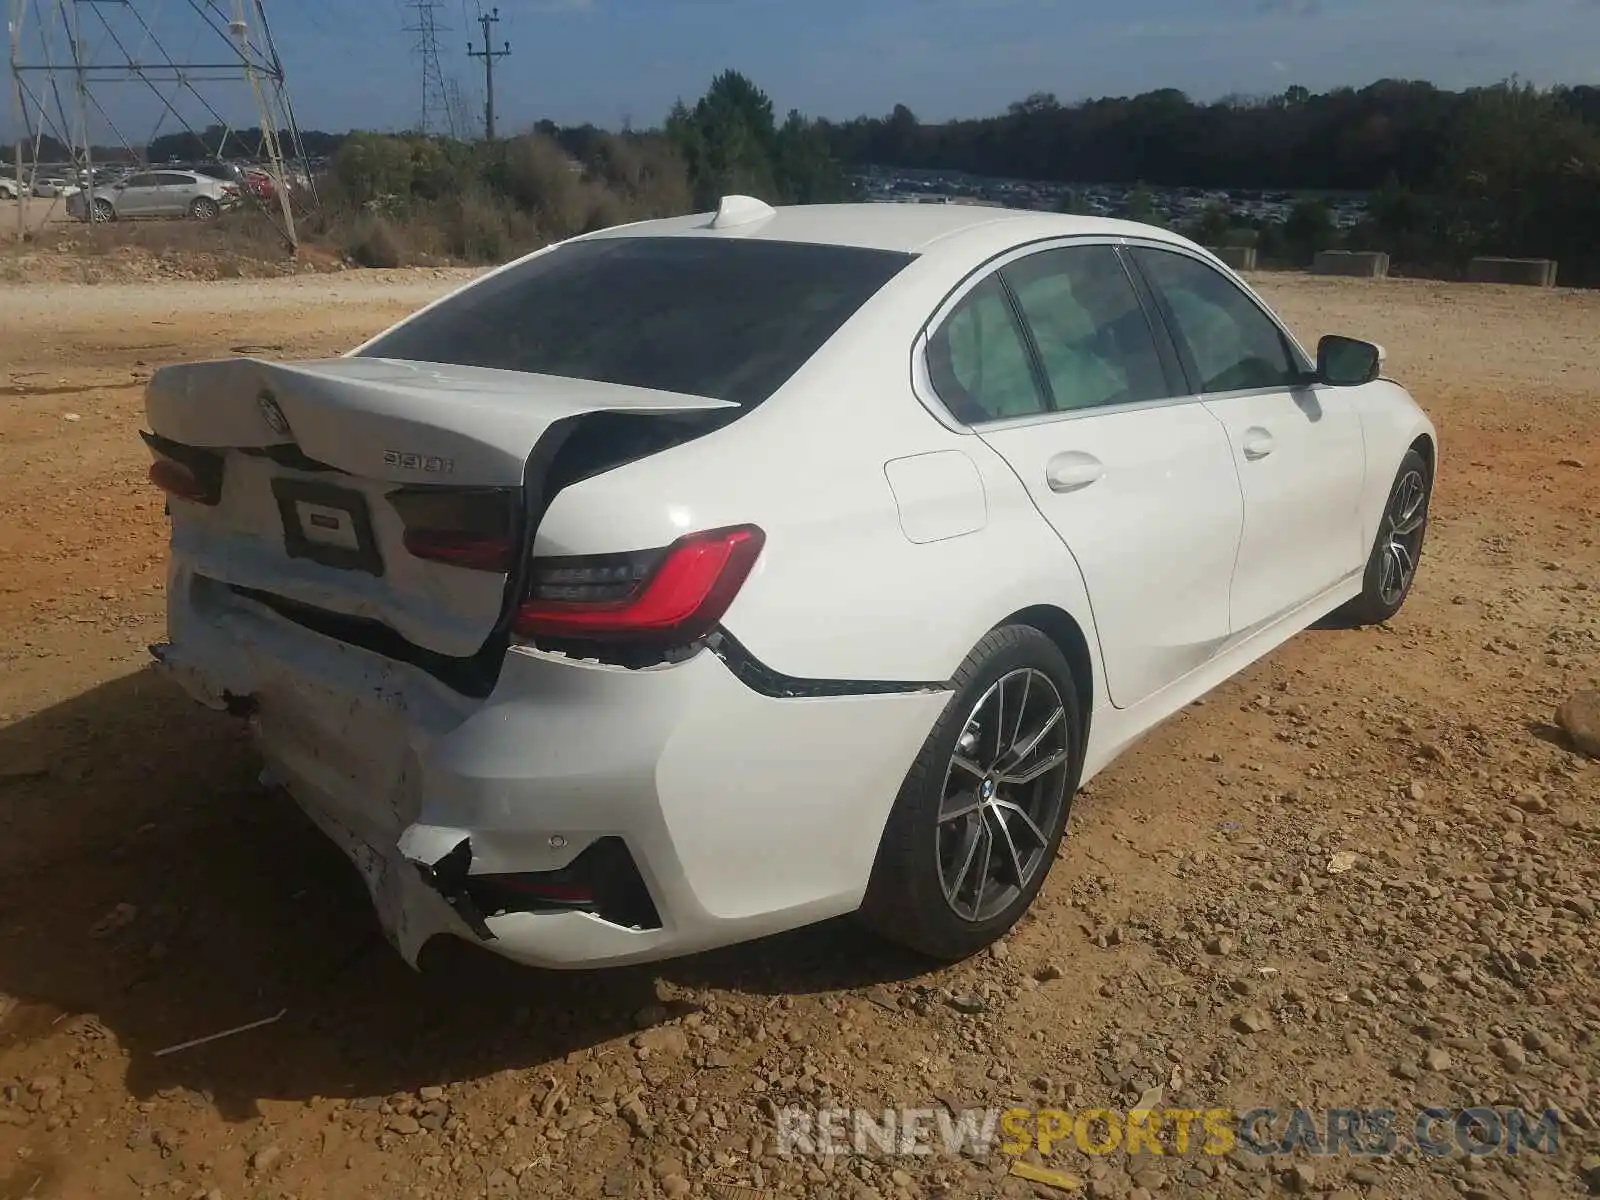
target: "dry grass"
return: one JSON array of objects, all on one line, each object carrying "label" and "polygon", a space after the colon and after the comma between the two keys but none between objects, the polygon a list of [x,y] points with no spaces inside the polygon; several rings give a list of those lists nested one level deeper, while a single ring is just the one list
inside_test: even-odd
[{"label": "dry grass", "polygon": [[551,138],[531,133],[473,151],[461,162],[432,143],[372,135],[353,145],[330,176],[319,182],[320,207],[297,220],[301,252],[292,255],[269,214],[250,205],[210,223],[174,220],[86,225],[76,222],[47,226],[0,258],[0,279],[22,282],[32,279],[203,278],[251,277],[351,265],[378,268],[505,262],[549,242],[625,222],[691,211],[693,197],[684,163],[662,139],[603,135],[584,164],[575,163]]},{"label": "dry grass", "polygon": [[68,249],[87,256],[106,255],[130,247],[162,254],[196,254],[235,255],[255,259],[288,258],[289,250],[282,235],[264,214],[251,208],[225,214],[211,222],[189,220],[129,221],[88,225],[78,222],[52,224],[34,235],[37,249]]},{"label": "dry grass", "polygon": [[51,224],[29,234],[21,244],[12,241],[0,254],[0,278],[9,282],[63,280],[90,283],[123,279],[156,278],[222,279],[271,276],[308,270],[306,257],[294,255],[274,224],[262,212],[247,210],[226,214],[211,223],[187,220],[131,221],[97,225],[69,222]]}]

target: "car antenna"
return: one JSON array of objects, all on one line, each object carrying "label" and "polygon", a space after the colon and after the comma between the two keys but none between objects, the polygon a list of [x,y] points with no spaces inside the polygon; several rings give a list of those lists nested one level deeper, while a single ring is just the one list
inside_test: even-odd
[{"label": "car antenna", "polygon": [[777,213],[774,208],[757,198],[745,195],[730,195],[722,197],[718,210],[711,223],[711,228],[720,229],[740,227],[770,218]]}]

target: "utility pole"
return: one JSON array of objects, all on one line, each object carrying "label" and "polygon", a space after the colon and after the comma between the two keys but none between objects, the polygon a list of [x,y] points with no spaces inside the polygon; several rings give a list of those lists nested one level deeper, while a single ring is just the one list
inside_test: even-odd
[{"label": "utility pole", "polygon": [[[19,71],[23,11],[20,4],[13,8],[9,21],[10,43],[10,63],[13,81],[14,117],[16,124],[15,158],[14,162],[17,193],[17,210],[16,235],[19,246],[25,239],[27,228],[26,215],[31,202],[30,189],[24,189],[23,150],[27,134],[28,117],[21,75]],[[37,178],[37,164],[35,163],[31,178]]]},{"label": "utility pole", "polygon": [[493,73],[495,60],[510,55],[509,41],[504,41],[502,49],[493,49],[491,41],[490,27],[499,22],[498,9],[494,8],[490,13],[480,15],[477,19],[483,29],[484,49],[476,52],[469,41],[468,50],[469,57],[483,58],[484,62],[486,95],[485,112],[485,126],[486,140],[492,142],[495,138],[494,90]]},{"label": "utility pole", "polygon": [[67,27],[74,67],[75,89],[78,100],[78,112],[83,154],[83,167],[82,194],[84,201],[84,217],[86,224],[94,221],[96,192],[94,175],[89,112],[90,97],[85,60],[85,44],[82,35],[79,5],[73,4]]}]

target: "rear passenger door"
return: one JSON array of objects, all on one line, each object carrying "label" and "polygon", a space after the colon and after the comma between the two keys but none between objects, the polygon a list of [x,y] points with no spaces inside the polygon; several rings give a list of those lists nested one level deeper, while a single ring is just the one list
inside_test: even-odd
[{"label": "rear passenger door", "polygon": [[1247,636],[1360,570],[1368,554],[1358,511],[1366,462],[1360,421],[1348,392],[1314,385],[1308,364],[1274,319],[1236,282],[1202,259],[1175,249],[1140,247],[1131,252],[1154,292],[1195,389],[1227,431],[1244,499],[1244,529],[1231,591],[1231,622],[1235,637]]},{"label": "rear passenger door", "polygon": [[172,172],[160,172],[156,177],[159,187],[150,211],[152,215],[169,216],[185,216],[189,205],[198,193],[198,186],[193,176]]},{"label": "rear passenger door", "polygon": [[138,217],[150,215],[159,194],[156,175],[152,172],[130,176],[118,194],[115,205],[119,217]]},{"label": "rear passenger door", "polygon": [[1178,361],[1145,307],[1115,245],[1073,243],[1024,253],[1003,262],[949,306],[927,343],[929,381],[944,406],[1005,458],[1076,560],[1086,581],[1112,702],[1120,708],[1136,704],[1211,659],[1229,634],[1228,588],[1242,525],[1241,497],[1227,439],[1219,422],[1186,391]]}]

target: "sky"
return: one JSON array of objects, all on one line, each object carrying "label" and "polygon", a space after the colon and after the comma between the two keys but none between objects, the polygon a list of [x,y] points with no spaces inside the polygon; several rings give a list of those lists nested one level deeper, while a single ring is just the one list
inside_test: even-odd
[{"label": "sky", "polygon": [[[1451,89],[1515,76],[1538,83],[1600,83],[1600,0],[968,0],[500,0],[495,42],[511,41],[511,55],[495,64],[499,132],[514,132],[539,119],[643,127],[657,124],[677,97],[692,101],[720,69],[738,68],[769,93],[780,114],[791,108],[830,118],[882,113],[903,102],[926,121],[990,114],[1033,91],[1053,92],[1063,101],[1176,87],[1203,101],[1230,94],[1271,95],[1294,83],[1316,90],[1388,77],[1426,79]],[[408,128],[420,112],[420,70],[412,48],[417,12],[400,0],[263,0],[284,61],[290,92],[301,128]],[[154,59],[156,42],[177,61],[211,58],[221,40],[195,13],[208,6],[231,12],[233,0],[131,0],[153,32],[86,28],[83,39],[100,61],[112,61],[118,39],[133,53]],[[437,0],[441,67],[459,86],[474,123],[481,118],[482,62],[466,55],[468,39],[481,50],[478,0]],[[95,141],[115,142],[106,125],[117,124],[129,142],[182,127],[140,84],[108,83],[96,86]],[[59,37],[41,40],[37,27],[57,28],[60,0],[8,0],[24,8],[23,61],[65,57]],[[241,82],[200,87],[210,106],[242,124],[253,124],[248,88]],[[184,121],[200,128],[210,120],[193,95],[166,87]],[[9,137],[14,125],[10,112],[0,124]],[[42,91],[46,76],[27,76]]]}]

